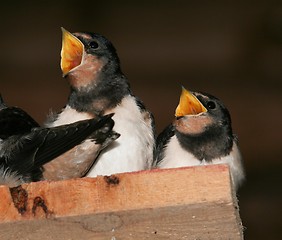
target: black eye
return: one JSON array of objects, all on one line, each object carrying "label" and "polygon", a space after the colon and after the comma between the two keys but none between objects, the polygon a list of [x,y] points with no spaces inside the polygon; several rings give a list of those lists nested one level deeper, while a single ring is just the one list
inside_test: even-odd
[{"label": "black eye", "polygon": [[97,42],[95,41],[93,41],[89,43],[89,46],[93,49],[97,49],[99,46]]},{"label": "black eye", "polygon": [[207,104],[207,107],[210,109],[215,109],[216,107],[216,106],[215,102],[211,101],[210,100]]}]

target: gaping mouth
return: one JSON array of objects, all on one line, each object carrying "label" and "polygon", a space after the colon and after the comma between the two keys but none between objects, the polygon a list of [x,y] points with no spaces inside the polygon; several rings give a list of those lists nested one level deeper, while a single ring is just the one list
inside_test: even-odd
[{"label": "gaping mouth", "polygon": [[175,116],[178,117],[182,117],[186,115],[196,115],[200,113],[207,112],[207,110],[203,105],[198,99],[197,97],[183,87],[182,88],[182,92],[180,98],[180,100],[175,112]]},{"label": "gaping mouth", "polygon": [[76,37],[72,34],[63,28],[62,29],[62,39],[61,60],[61,68],[64,76],[70,71],[81,64],[84,51],[84,46],[82,42]]}]

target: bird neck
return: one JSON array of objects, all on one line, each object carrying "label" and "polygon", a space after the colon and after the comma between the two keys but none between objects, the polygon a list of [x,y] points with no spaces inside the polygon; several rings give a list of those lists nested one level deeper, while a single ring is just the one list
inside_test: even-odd
[{"label": "bird neck", "polygon": [[98,80],[97,79],[86,86],[80,87],[75,87],[71,86],[71,93],[69,97],[69,105],[73,108],[80,112],[91,112],[97,115],[104,114],[105,111],[115,107],[120,103],[125,96],[131,94],[128,81],[123,74],[116,74],[114,79],[105,73],[101,73]]},{"label": "bird neck", "polygon": [[232,149],[233,145],[233,136],[231,128],[226,128],[222,127],[212,126],[203,133],[195,135],[190,135],[181,133],[176,130],[176,135],[182,147],[193,154],[197,159],[202,160],[209,162],[217,158],[223,157],[229,154]]}]

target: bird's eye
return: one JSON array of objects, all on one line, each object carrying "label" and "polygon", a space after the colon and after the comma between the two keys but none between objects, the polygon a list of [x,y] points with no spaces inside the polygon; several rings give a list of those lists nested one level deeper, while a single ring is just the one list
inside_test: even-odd
[{"label": "bird's eye", "polygon": [[99,46],[97,42],[95,41],[91,41],[93,42],[90,42],[89,46],[93,49],[97,49]]},{"label": "bird's eye", "polygon": [[210,100],[207,104],[207,107],[210,109],[215,109],[216,107],[216,106],[215,102],[211,101]]}]

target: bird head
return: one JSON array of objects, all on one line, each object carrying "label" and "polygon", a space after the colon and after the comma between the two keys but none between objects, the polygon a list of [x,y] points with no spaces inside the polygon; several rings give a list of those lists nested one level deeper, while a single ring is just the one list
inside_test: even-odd
[{"label": "bird head", "polygon": [[182,87],[182,91],[179,102],[175,112],[175,118],[174,124],[177,130],[182,133],[192,135],[196,135],[201,134],[206,132],[210,129],[217,129],[220,131],[225,128],[229,132],[231,132],[231,120],[230,115],[227,109],[220,100],[210,94],[198,92],[191,92]]},{"label": "bird head", "polygon": [[71,33],[66,30],[62,27],[62,38],[61,61],[61,69],[64,76],[72,75],[70,77],[72,81],[71,85],[78,88],[87,86],[95,84],[100,79],[102,74],[106,75],[110,75],[120,71],[119,59],[115,49],[111,42],[101,35],[96,33],[85,33],[81,32],[75,33]]}]

